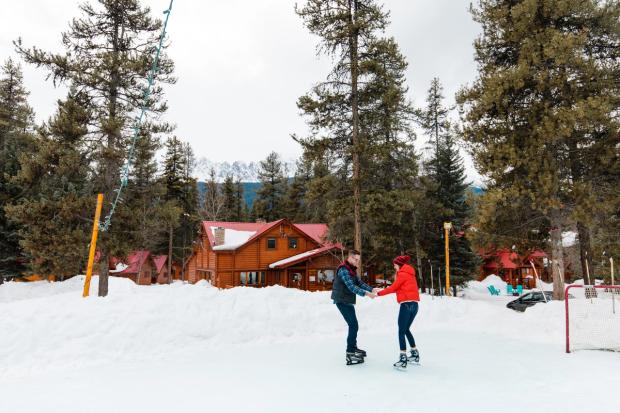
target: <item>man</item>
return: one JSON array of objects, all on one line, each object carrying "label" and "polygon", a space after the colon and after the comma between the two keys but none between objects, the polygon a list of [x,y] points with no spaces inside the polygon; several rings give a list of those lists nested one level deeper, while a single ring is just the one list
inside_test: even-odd
[{"label": "man", "polygon": [[356,295],[364,296],[375,298],[376,294],[371,287],[365,284],[357,275],[357,268],[360,262],[360,253],[356,250],[350,250],[346,259],[338,268],[336,276],[334,280],[331,297],[340,312],[348,325],[348,330],[346,356],[346,361],[347,365],[363,363],[367,353],[357,347],[357,341],[358,323],[355,311]]}]

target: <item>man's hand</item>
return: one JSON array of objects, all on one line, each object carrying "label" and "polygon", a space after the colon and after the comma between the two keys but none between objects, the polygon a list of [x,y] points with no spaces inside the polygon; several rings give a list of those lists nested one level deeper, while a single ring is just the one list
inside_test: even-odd
[{"label": "man's hand", "polygon": [[366,296],[373,299],[377,297],[377,294],[373,292],[366,292]]},{"label": "man's hand", "polygon": [[379,290],[380,291],[382,290],[379,288],[373,288],[372,291],[372,293],[377,294],[378,294]]}]

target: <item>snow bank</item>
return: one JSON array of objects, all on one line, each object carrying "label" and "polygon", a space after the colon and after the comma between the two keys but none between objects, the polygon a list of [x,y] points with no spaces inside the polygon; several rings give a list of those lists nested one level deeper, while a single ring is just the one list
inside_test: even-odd
[{"label": "snow bank", "polygon": [[[110,277],[109,297],[81,297],[83,277],[79,276],[62,283],[8,283],[0,287],[0,332],[0,375],[25,374],[43,368],[63,368],[105,363],[117,360],[144,360],[155,359],[165,354],[191,351],[195,348],[217,348],[233,345],[292,342],[318,337],[342,336],[343,328],[341,317],[335,310],[327,292],[307,292],[275,286],[261,289],[239,288],[224,290],[213,288],[206,282],[190,285],[178,282],[171,285],[138,286],[125,278]],[[506,309],[501,301],[492,302],[423,296],[421,306],[424,316],[416,320],[416,329],[421,331],[439,328],[454,331],[483,331],[490,329],[499,334],[520,337],[524,328],[528,329],[528,340],[562,343],[562,303],[534,307],[521,315]],[[394,296],[373,300],[359,299],[358,311],[364,318],[363,329],[392,332],[398,308]],[[475,283],[464,294],[472,299],[472,292],[481,291],[485,283]],[[97,278],[93,277],[91,292],[96,295]],[[491,296],[487,292],[479,294],[486,300]]]},{"label": "snow bank", "polygon": [[[397,351],[396,326],[398,307],[393,295],[374,299],[359,299],[356,308],[360,324],[359,344],[370,353],[365,365],[345,367],[343,357],[346,326],[327,292],[306,292],[282,287],[217,289],[206,283],[139,286],[124,278],[110,278],[110,296],[81,298],[83,276],[60,283],[10,283],[0,286],[0,411],[27,413],[51,412],[80,413],[108,413],[112,411],[147,411],[153,413],[212,410],[229,412],[310,413],[325,411],[355,411],[361,413],[410,410],[413,402],[419,411],[447,412],[462,411],[520,413],[524,411],[582,412],[592,408],[591,393],[607,394],[620,386],[620,354],[605,352],[564,353],[564,315],[562,302],[541,303],[520,314],[505,308],[505,301],[513,297],[474,296],[485,283],[472,283],[464,292],[469,299],[422,296],[419,314],[412,329],[422,355],[422,365],[403,373],[392,371]],[[596,413],[616,412],[618,406],[603,398],[596,406]],[[520,383],[521,389],[541,388],[515,400],[515,387],[505,383]],[[600,380],[583,380],[583,371],[595,371]],[[401,398],[394,390],[404,388],[411,394]],[[446,388],[452,397],[445,397]]]}]

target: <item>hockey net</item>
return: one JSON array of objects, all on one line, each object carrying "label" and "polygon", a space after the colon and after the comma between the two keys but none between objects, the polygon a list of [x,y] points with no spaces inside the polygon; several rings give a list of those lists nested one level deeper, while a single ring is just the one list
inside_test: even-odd
[{"label": "hockey net", "polygon": [[620,285],[609,286],[601,285],[593,286],[585,285],[568,285],[565,291],[566,339],[566,353],[577,350],[597,350],[620,351]]}]

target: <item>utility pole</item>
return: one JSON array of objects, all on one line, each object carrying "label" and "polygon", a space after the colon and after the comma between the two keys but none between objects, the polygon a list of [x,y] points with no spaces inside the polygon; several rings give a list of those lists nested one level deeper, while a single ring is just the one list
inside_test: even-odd
[{"label": "utility pole", "polygon": [[446,270],[445,293],[448,297],[451,295],[450,288],[450,277],[449,254],[449,232],[453,225],[449,222],[444,222],[443,227],[444,227],[445,247],[445,266]]}]

